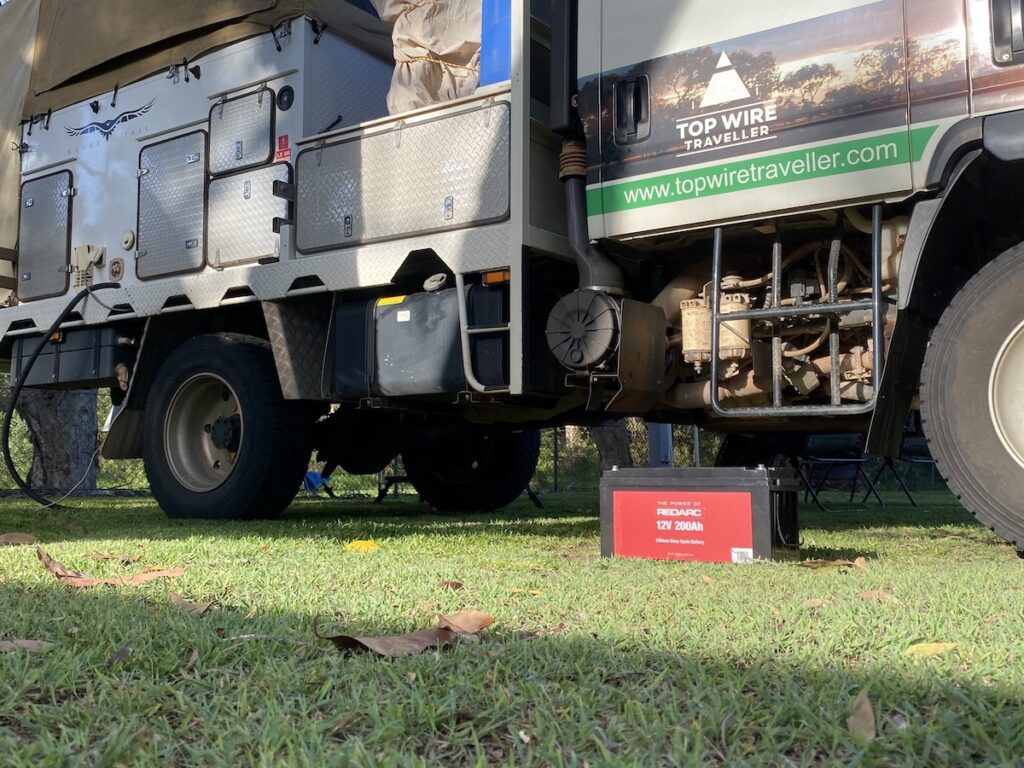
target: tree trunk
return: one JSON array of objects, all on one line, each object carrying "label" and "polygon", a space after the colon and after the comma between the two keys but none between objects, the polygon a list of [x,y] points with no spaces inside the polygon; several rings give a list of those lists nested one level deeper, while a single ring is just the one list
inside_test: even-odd
[{"label": "tree trunk", "polygon": [[97,393],[90,391],[57,391],[24,389],[20,395],[16,410],[27,425],[33,450],[33,461],[27,480],[32,489],[66,492],[77,486],[77,490],[96,490],[98,467],[95,454],[97,446]]},{"label": "tree trunk", "polygon": [[616,466],[620,468],[629,468],[633,466],[630,447],[630,438],[625,419],[603,426],[590,428],[591,436],[597,446],[602,470],[609,470]]}]

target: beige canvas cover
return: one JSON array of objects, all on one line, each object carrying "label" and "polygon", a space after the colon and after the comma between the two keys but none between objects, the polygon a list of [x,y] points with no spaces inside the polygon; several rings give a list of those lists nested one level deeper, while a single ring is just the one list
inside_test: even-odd
[{"label": "beige canvas cover", "polygon": [[482,4],[479,0],[371,0],[382,20],[393,25],[395,72],[388,100],[389,111],[393,114],[472,94],[479,84]]}]

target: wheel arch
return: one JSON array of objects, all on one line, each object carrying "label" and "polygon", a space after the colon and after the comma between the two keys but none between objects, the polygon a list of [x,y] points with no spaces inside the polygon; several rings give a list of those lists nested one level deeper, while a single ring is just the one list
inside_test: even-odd
[{"label": "wheel arch", "polygon": [[131,376],[129,387],[121,410],[113,421],[101,448],[101,456],[105,459],[133,459],[142,457],[143,415],[149,392],[161,364],[179,345],[196,336],[218,332],[236,332],[268,340],[267,326],[257,304],[245,304],[216,310],[187,312],[153,316],[147,319]]}]

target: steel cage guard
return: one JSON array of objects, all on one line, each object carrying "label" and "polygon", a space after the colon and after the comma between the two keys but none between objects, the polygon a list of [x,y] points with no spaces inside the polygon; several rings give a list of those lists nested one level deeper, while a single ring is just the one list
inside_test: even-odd
[{"label": "steel cage guard", "polygon": [[[871,284],[871,300],[837,302],[784,308],[780,306],[781,288],[782,243],[777,228],[772,253],[771,307],[731,313],[722,316],[720,310],[724,233],[721,227],[716,228],[713,235],[711,373],[711,405],[716,415],[726,418],[751,418],[785,416],[805,417],[862,415],[873,411],[878,396],[884,362],[881,264],[882,260],[882,205],[876,204],[872,207]],[[725,408],[720,400],[718,386],[721,363],[719,348],[722,323],[736,320],[767,321],[772,324],[772,407]],[[828,315],[830,352],[832,360],[830,378],[831,404],[824,406],[782,406],[783,382],[781,320],[805,316]],[[870,309],[872,320],[873,368],[872,375],[873,392],[867,402],[848,405],[841,405],[838,330],[836,322],[839,316]],[[837,230],[829,256],[828,274],[830,297],[836,296],[839,234]]]}]

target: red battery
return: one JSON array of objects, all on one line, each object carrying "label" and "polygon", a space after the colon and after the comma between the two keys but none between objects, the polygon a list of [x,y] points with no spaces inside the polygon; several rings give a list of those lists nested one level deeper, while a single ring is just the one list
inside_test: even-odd
[{"label": "red battery", "polygon": [[744,563],[756,560],[791,560],[799,557],[799,529],[797,513],[799,485],[793,474],[782,470],[761,467],[757,468],[630,469],[605,472],[601,480],[601,544],[603,556],[719,563]]}]

